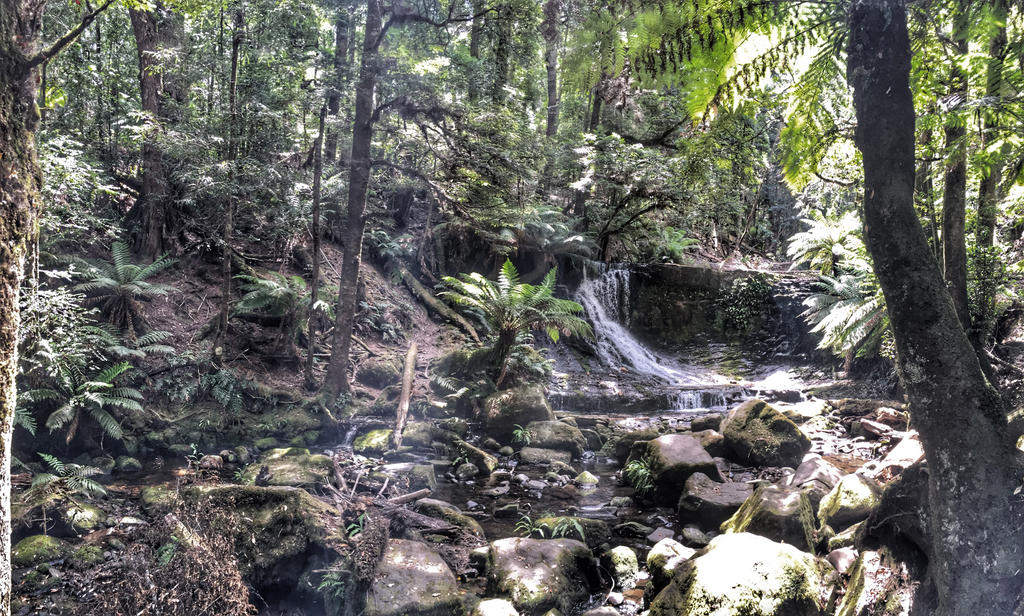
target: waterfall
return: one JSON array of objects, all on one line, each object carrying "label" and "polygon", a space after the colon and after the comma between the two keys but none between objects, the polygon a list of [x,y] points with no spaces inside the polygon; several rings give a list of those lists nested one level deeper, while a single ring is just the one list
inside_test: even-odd
[{"label": "waterfall", "polygon": [[624,323],[628,323],[632,273],[629,269],[612,267],[605,269],[596,276],[588,275],[576,292],[575,300],[583,306],[593,325],[595,338],[594,345],[598,356],[602,363],[611,368],[627,367],[640,374],[656,377],[670,384],[679,384],[687,382],[695,382],[693,377],[674,365],[672,361],[659,355],[648,348],[629,332]]}]

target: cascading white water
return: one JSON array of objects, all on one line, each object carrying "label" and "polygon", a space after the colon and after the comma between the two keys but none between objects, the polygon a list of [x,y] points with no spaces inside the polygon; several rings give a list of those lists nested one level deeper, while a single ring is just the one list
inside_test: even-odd
[{"label": "cascading white water", "polygon": [[700,379],[677,366],[670,360],[652,351],[629,332],[625,325],[629,317],[629,305],[632,272],[628,269],[611,267],[596,275],[588,275],[577,291],[575,298],[584,308],[594,326],[595,344],[598,357],[606,365],[612,368],[624,366],[644,375],[654,376],[672,385],[699,383]]}]

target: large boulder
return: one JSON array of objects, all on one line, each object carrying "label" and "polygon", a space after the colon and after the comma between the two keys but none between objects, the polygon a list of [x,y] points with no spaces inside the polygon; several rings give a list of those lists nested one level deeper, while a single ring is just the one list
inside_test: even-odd
[{"label": "large boulder", "polygon": [[525,426],[530,436],[529,445],[540,448],[568,451],[572,458],[580,458],[587,446],[587,442],[581,431],[576,427],[560,421],[534,421]]},{"label": "large boulder", "polygon": [[556,418],[547,400],[543,386],[537,385],[524,385],[514,388],[497,392],[485,400],[481,418],[487,434],[500,440],[510,441],[516,425],[525,426],[534,421],[554,421]]},{"label": "large boulder", "polygon": [[490,587],[495,593],[507,596],[521,613],[536,615],[553,608],[568,614],[574,605],[589,598],[591,590],[599,585],[599,576],[596,562],[586,545],[578,541],[566,539],[543,540],[526,538],[506,538],[491,543],[488,566]]},{"label": "large boulder", "polygon": [[272,449],[262,454],[259,460],[244,469],[241,478],[243,483],[253,484],[259,476],[262,485],[278,487],[288,486],[310,488],[326,483],[332,468],[331,458],[321,454],[311,454],[308,449],[296,447],[280,449]]},{"label": "large boulder", "polygon": [[840,531],[867,518],[874,509],[879,504],[881,495],[881,488],[875,481],[857,474],[851,474],[843,478],[821,501],[818,510],[818,517],[822,524],[830,526],[834,531]]},{"label": "large boulder", "polygon": [[758,487],[733,516],[721,525],[722,533],[753,533],[777,541],[782,541],[801,549],[810,549],[814,539],[816,527],[813,508],[807,495],[798,490],[770,485],[763,485]]},{"label": "large boulder", "polygon": [[461,439],[454,439],[453,444],[459,456],[463,457],[483,472],[490,473],[494,471],[498,466],[498,461],[496,457],[473,445]]},{"label": "large boulder", "polygon": [[721,424],[721,431],[727,443],[739,462],[756,466],[797,466],[811,447],[811,442],[796,424],[766,402],[756,399],[752,399],[731,410]]},{"label": "large boulder", "polygon": [[382,359],[369,359],[360,364],[355,371],[355,377],[356,381],[364,385],[379,389],[383,389],[397,382],[400,376],[400,372],[390,360]]},{"label": "large boulder", "polygon": [[463,616],[466,612],[455,576],[442,558],[426,544],[414,541],[390,539],[375,573],[373,582],[367,594],[364,616]]},{"label": "large boulder", "polygon": [[742,533],[717,536],[703,554],[688,562],[665,589],[660,592],[651,604],[650,616],[736,616],[822,616],[823,607],[820,595],[828,565],[793,547],[751,534]]},{"label": "large boulder", "polygon": [[677,504],[677,513],[681,524],[696,523],[705,528],[717,528],[726,520],[732,516],[753,492],[753,485],[746,483],[729,482],[723,483],[713,480],[703,473],[694,473],[685,482],[683,492]]},{"label": "large boulder", "polygon": [[642,449],[643,455],[632,457],[631,461],[638,460],[647,463],[655,485],[655,498],[659,501],[675,505],[688,477],[698,472],[716,480],[722,480],[721,474],[713,459],[701,446],[699,441],[692,436],[685,434],[670,434],[661,436],[648,442]]}]

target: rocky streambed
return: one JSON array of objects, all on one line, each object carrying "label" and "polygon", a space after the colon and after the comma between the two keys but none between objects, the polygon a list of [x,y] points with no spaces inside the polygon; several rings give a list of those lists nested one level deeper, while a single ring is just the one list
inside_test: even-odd
[{"label": "rocky streambed", "polygon": [[[14,614],[137,613],[139,605],[162,600],[151,589],[162,568],[186,559],[194,576],[211,566],[238,573],[209,585],[212,590],[251,588],[250,598],[261,613],[402,616],[447,614],[577,616],[700,614],[796,615],[906,613],[924,564],[925,536],[912,503],[923,487],[918,462],[923,453],[900,405],[881,401],[818,399],[786,388],[757,391],[771,400],[743,399],[746,387],[727,383],[712,409],[660,412],[554,411],[543,386],[522,386],[494,394],[469,415],[439,401],[421,406],[396,447],[388,420],[370,417],[351,427],[332,447],[244,447],[192,458],[190,465],[153,474],[115,473],[109,482],[111,497],[91,505],[70,500],[52,502],[53,518],[23,532],[13,552],[19,591]],[[127,592],[125,571],[142,566],[151,588],[136,591],[138,603],[111,610],[109,597]],[[27,534],[46,526],[48,535]]]}]

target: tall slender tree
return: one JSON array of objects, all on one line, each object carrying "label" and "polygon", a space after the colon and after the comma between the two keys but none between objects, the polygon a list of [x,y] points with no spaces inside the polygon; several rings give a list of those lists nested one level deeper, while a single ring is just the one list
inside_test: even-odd
[{"label": "tall slender tree", "polygon": [[969,6],[967,0],[958,0],[953,4],[952,27],[950,46],[949,99],[952,108],[948,116],[945,129],[945,166],[942,217],[943,272],[959,318],[965,327],[970,327],[970,314],[968,304],[966,240],[965,236],[966,220],[967,150],[966,138],[967,134],[966,121],[959,109],[964,106],[968,91],[967,76],[962,64],[968,51],[968,16]]},{"label": "tall slender tree", "polygon": [[318,134],[314,144],[314,171],[311,220],[310,230],[312,237],[312,278],[311,283],[309,319],[307,329],[308,347],[304,375],[306,387],[311,390],[317,389],[314,374],[316,339],[316,315],[319,298],[319,292],[321,272],[321,228],[320,224],[321,188],[323,169],[323,146],[325,135],[325,123],[329,104],[326,100],[319,113]]},{"label": "tall slender tree", "polygon": [[361,60],[355,94],[356,99],[351,154],[349,161],[349,177],[347,213],[343,238],[343,260],[340,274],[338,303],[332,352],[323,388],[329,398],[335,397],[340,393],[349,391],[348,369],[358,296],[358,284],[365,225],[366,197],[370,178],[373,125],[375,118],[375,96],[379,66],[378,55],[383,33],[383,14],[380,0],[367,0]]}]

